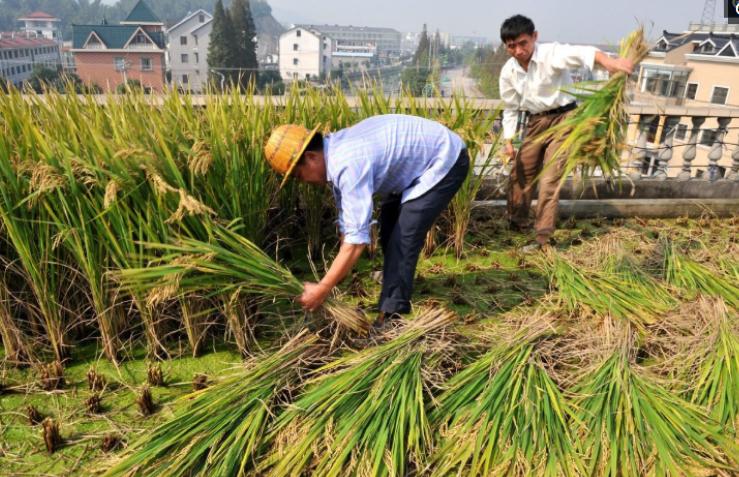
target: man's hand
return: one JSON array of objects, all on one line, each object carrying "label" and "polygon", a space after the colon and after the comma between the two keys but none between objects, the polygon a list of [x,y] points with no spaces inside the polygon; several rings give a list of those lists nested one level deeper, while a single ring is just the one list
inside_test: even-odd
[{"label": "man's hand", "polygon": [[504,153],[510,160],[514,159],[515,156],[517,152],[513,145],[512,141],[506,141],[504,147]]},{"label": "man's hand", "polygon": [[633,72],[634,66],[633,62],[625,58],[620,57],[612,58],[600,51],[596,53],[596,63],[600,64],[604,68],[611,74],[622,72],[629,75]]},{"label": "man's hand", "polygon": [[304,309],[311,312],[316,311],[321,306],[328,296],[330,292],[330,288],[328,286],[318,283],[304,282],[304,290],[302,294],[299,298],[299,301]]}]

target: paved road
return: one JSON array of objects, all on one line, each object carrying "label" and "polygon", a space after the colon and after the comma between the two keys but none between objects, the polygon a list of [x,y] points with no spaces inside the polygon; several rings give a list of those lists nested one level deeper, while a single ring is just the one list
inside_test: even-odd
[{"label": "paved road", "polygon": [[463,91],[466,96],[470,98],[482,98],[483,96],[477,88],[474,79],[467,76],[467,68],[461,67],[459,68],[442,71],[441,88],[444,96],[449,96],[452,92],[459,91]]}]

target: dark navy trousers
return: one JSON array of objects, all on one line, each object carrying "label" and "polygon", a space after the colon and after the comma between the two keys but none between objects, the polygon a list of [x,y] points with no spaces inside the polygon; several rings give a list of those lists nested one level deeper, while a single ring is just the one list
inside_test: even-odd
[{"label": "dark navy trousers", "polygon": [[379,310],[386,313],[409,313],[411,309],[410,301],[417,262],[427,234],[434,222],[447,206],[466,178],[469,170],[469,158],[467,150],[463,149],[454,165],[443,179],[427,192],[418,198],[402,203],[400,194],[389,196],[382,202],[379,221],[380,231],[380,242],[384,256],[384,261],[382,290],[379,303]]}]

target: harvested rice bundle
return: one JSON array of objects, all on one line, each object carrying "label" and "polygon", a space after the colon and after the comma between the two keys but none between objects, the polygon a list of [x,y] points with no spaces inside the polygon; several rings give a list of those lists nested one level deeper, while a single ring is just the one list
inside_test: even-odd
[{"label": "harvested rice bundle", "polygon": [[[233,298],[241,293],[273,299],[291,300],[303,293],[303,284],[286,268],[275,261],[251,241],[226,227],[213,224],[210,228],[214,241],[208,242],[184,237],[172,244],[148,244],[151,249],[164,252],[163,256],[153,261],[150,267],[120,270],[121,280],[125,287],[134,290],[149,290],[149,300],[151,304],[164,300],[181,297],[197,293],[207,293]],[[325,310],[340,326],[364,335],[370,326],[361,312],[333,299],[328,299],[324,305]]]},{"label": "harvested rice bundle", "polygon": [[622,269],[617,273],[603,271],[583,270],[555,251],[544,256],[538,261],[538,265],[549,277],[551,285],[557,289],[559,297],[570,311],[575,311],[581,306],[586,306],[602,316],[608,315],[630,321],[638,330],[643,330],[646,325],[655,323],[660,315],[670,309],[674,304],[654,299],[655,293],[660,293],[658,289],[653,289],[648,282],[639,286],[635,286],[641,279],[633,273]]},{"label": "harvested rice bundle", "polygon": [[436,401],[436,407],[431,414],[432,424],[440,427],[442,440],[431,459],[432,476],[458,475],[480,476],[495,475],[576,475],[582,468],[582,463],[575,450],[568,422],[573,411],[558,387],[545,370],[537,349],[537,343],[553,332],[547,316],[528,323],[511,337],[504,335],[499,344],[450,379]]},{"label": "harvested rice bundle", "polygon": [[736,312],[732,315],[721,300],[710,302],[703,302],[701,311],[702,319],[708,321],[711,332],[710,336],[696,342],[697,348],[693,350],[694,367],[690,381],[692,389],[690,393],[690,401],[709,409],[712,416],[722,425],[733,429],[735,434],[739,429],[739,321]]},{"label": "harvested rice bundle", "polygon": [[[535,139],[539,141],[557,141],[562,143],[554,153],[554,158],[564,158],[562,181],[579,167],[583,177],[591,175],[598,168],[606,176],[618,177],[620,173],[622,154],[626,145],[626,125],[628,121],[626,110],[628,76],[622,72],[614,74],[606,83],[577,85],[577,90],[570,92],[581,102],[572,114],[559,124],[545,131]],[[650,50],[645,40],[643,28],[640,27],[621,42],[619,56],[629,59],[636,65],[644,59]]]},{"label": "harvested rice bundle", "polygon": [[278,404],[276,398],[280,393],[297,381],[300,362],[309,357],[317,342],[317,337],[304,331],[291,340],[275,353],[259,357],[248,363],[237,373],[203,390],[194,392],[181,398],[182,408],[176,411],[172,419],[145,434],[141,439],[130,446],[123,459],[106,472],[105,476],[126,476],[143,475],[176,476],[202,475],[226,477],[243,474],[254,466],[254,460],[263,445],[264,432]]},{"label": "harvested rice bundle", "polygon": [[628,326],[624,325],[613,349],[598,367],[584,375],[573,391],[576,397],[573,405],[578,414],[572,422],[577,436],[578,449],[586,458],[588,475],[627,476],[652,475],[684,475],[694,473],[696,466],[735,470],[739,454],[735,445],[715,420],[711,419],[704,409],[683,399],[660,384],[654,375],[647,374],[635,364],[636,349],[633,343],[634,337]]},{"label": "harvested rice bundle", "polygon": [[664,239],[662,246],[664,261],[664,274],[667,282],[690,293],[693,297],[699,293],[712,297],[722,298],[732,308],[739,309],[739,289],[732,278],[697,262],[689,258],[680,252],[674,242]]},{"label": "harvested rice bundle", "polygon": [[452,323],[455,314],[442,310],[431,310],[423,313],[409,324],[398,336],[386,343],[347,355],[318,369],[306,384],[306,389],[290,408],[278,417],[273,434],[275,447],[259,473],[274,476],[289,476],[305,474],[326,476],[351,475],[374,476],[407,475],[413,465],[419,468],[421,457],[432,441],[426,413],[426,402],[423,381],[424,361],[444,346],[437,341],[439,332]]}]

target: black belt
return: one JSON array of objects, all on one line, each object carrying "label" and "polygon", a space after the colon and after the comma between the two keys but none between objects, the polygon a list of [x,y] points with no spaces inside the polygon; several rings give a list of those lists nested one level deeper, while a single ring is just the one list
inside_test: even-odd
[{"label": "black belt", "polygon": [[532,117],[550,115],[556,115],[563,114],[572,110],[576,108],[577,104],[574,102],[562,106],[535,114],[532,114]]}]

